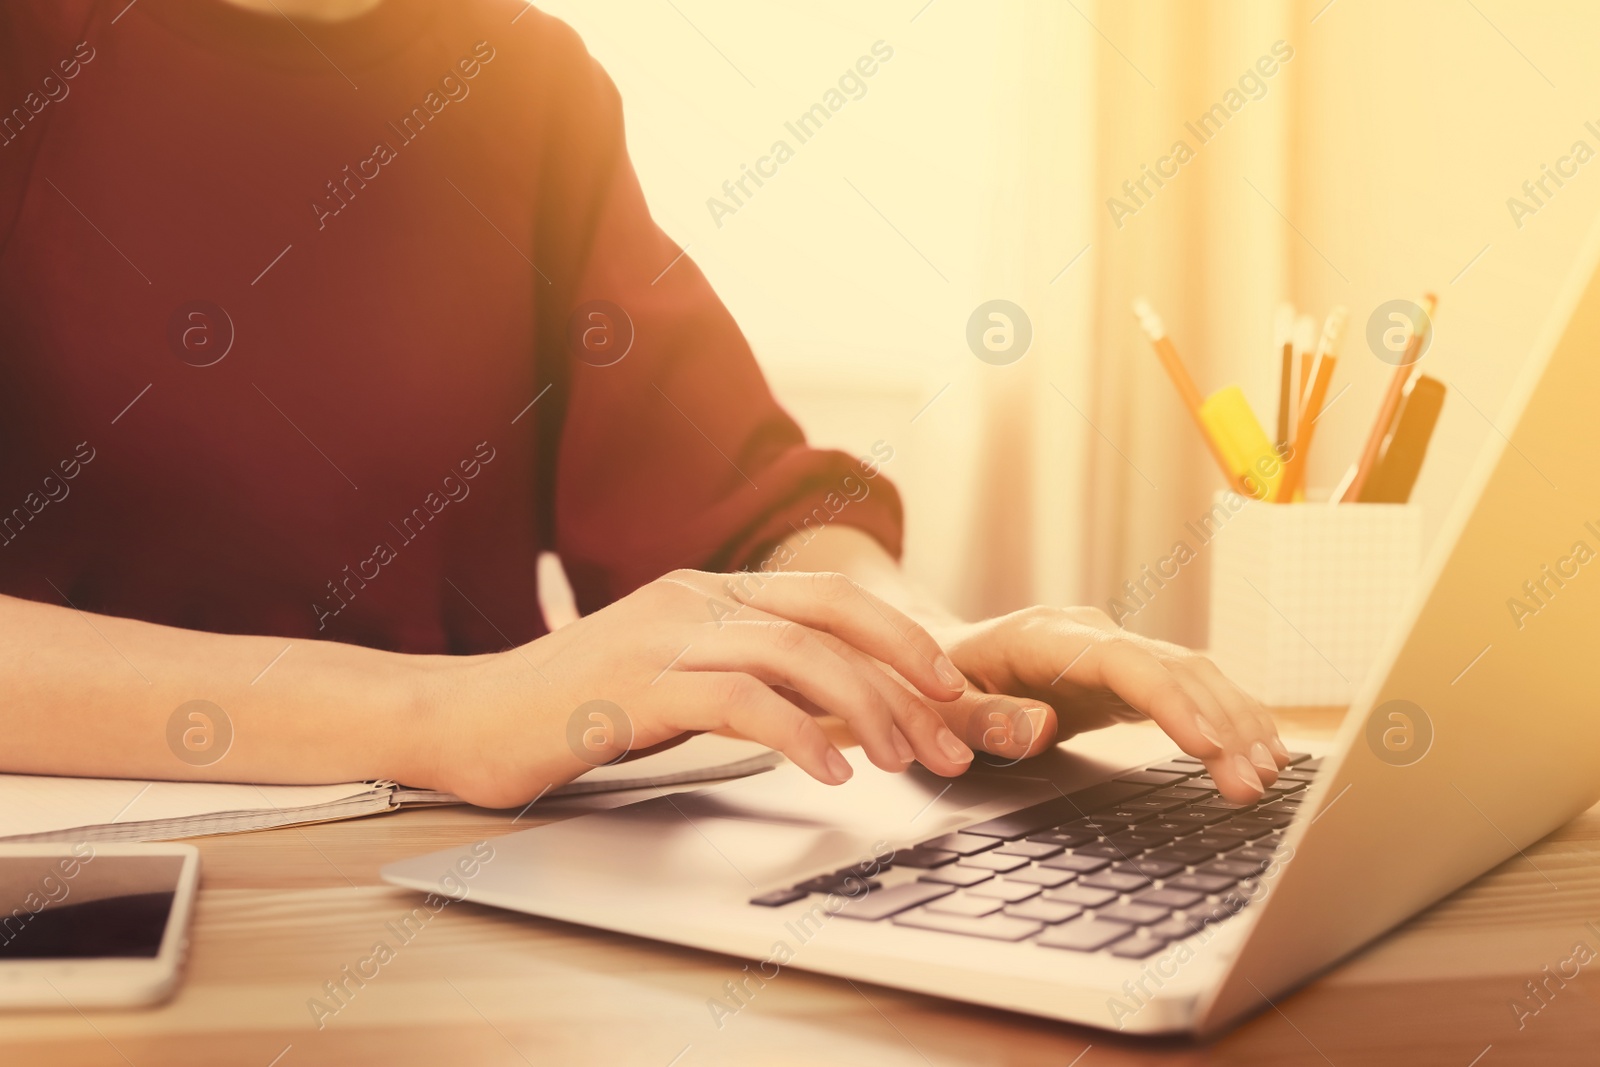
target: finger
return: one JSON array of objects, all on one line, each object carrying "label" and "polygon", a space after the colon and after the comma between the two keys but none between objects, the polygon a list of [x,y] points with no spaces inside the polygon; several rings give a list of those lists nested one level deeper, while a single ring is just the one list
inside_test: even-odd
[{"label": "finger", "polygon": [[695,641],[682,655],[674,669],[681,671],[737,671],[754,677],[770,686],[783,686],[797,692],[822,709],[848,722],[871,761],[884,770],[901,771],[911,761],[900,756],[907,739],[897,730],[897,709],[891,701],[905,705],[916,699],[901,689],[897,695],[891,681],[872,661],[858,653],[858,662],[852,664],[840,651],[848,651],[841,641],[789,620],[753,618],[745,621],[727,621],[712,638]]},{"label": "finger", "polygon": [[973,689],[956,700],[940,705],[938,709],[948,725],[974,749],[998,758],[982,760],[987,764],[1014,762],[1036,755],[1051,747],[1056,739],[1057,721],[1054,709],[1041,702],[1003,695],[989,694]]},{"label": "finger", "polygon": [[671,727],[680,730],[713,730],[727,725],[742,736],[780,752],[819,781],[835,786],[849,780],[853,772],[847,760],[813,718],[773,691],[769,686],[749,674],[722,672],[673,672],[664,690],[670,703],[661,714]]},{"label": "finger", "polygon": [[1216,772],[1223,771],[1225,776],[1231,771],[1248,785],[1250,776],[1235,761],[1241,757],[1249,764],[1256,778],[1257,793],[1277,780],[1278,766],[1263,742],[1259,724],[1253,715],[1242,709],[1236,709],[1224,700],[1224,695],[1213,689],[1199,670],[1188,662],[1168,663],[1168,668],[1195,700],[1210,723],[1215,726],[1223,741],[1224,753],[1205,762],[1214,779],[1221,781]]},{"label": "finger", "polygon": [[966,679],[925,628],[845,575],[825,572],[730,575],[726,583],[727,593],[739,602],[834,635],[893,668],[928,697],[942,701],[952,699],[966,688]]},{"label": "finger", "polygon": [[[902,754],[907,764],[916,759],[935,772],[947,776],[963,773],[972,763],[973,752],[946,724],[942,711],[952,702],[941,701],[930,705],[906,680],[887,669],[885,665],[831,634],[813,631],[821,642],[832,650],[854,669],[870,679],[885,699],[895,722],[892,739],[907,746]],[[957,701],[977,690],[968,689]]]},{"label": "finger", "polygon": [[1279,771],[1290,766],[1290,753],[1280,738],[1276,722],[1263,705],[1226,676],[1214,662],[1203,656],[1197,656],[1197,662],[1213,693],[1235,716],[1252,718],[1258,726],[1261,739]]},{"label": "finger", "polygon": [[[1230,681],[1210,661],[1200,657],[1192,657],[1187,664],[1197,683],[1204,686],[1235,725],[1241,736],[1247,756],[1258,771],[1264,783],[1270,785],[1276,781],[1282,768],[1288,765],[1287,753],[1277,736],[1276,725],[1260,704]],[[1278,758],[1278,751],[1283,751],[1283,759]]]},{"label": "finger", "polygon": [[1265,793],[1259,777],[1249,759],[1237,747],[1229,748],[1227,742],[1239,736],[1230,724],[1213,722],[1199,702],[1166,665],[1150,651],[1127,639],[1115,638],[1095,643],[1072,670],[1076,682],[1109,688],[1129,704],[1155,721],[1184,751],[1204,761],[1224,796],[1242,802],[1257,799]]}]

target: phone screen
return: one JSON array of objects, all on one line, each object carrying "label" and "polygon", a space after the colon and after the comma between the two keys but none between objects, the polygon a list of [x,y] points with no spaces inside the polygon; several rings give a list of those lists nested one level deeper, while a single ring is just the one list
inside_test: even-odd
[{"label": "phone screen", "polygon": [[120,958],[156,958],[163,939],[184,861],[182,856],[96,855],[92,845],[79,843],[70,855],[0,858],[0,963],[12,960]]}]

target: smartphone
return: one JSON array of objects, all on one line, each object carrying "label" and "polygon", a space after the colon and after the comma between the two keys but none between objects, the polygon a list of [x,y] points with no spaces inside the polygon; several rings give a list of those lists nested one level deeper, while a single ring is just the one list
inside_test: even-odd
[{"label": "smartphone", "polygon": [[169,997],[176,987],[187,942],[187,927],[198,878],[199,853],[187,844],[77,843],[0,845],[0,1008],[105,1008],[151,1004]]}]

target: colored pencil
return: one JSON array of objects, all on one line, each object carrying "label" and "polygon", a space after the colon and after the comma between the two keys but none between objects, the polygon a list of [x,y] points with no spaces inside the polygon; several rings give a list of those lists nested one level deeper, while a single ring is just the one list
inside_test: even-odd
[{"label": "colored pencil", "polygon": [[1297,398],[1293,394],[1294,365],[1293,356],[1293,343],[1294,309],[1292,304],[1284,303],[1278,309],[1274,324],[1274,354],[1280,360],[1279,391],[1275,442],[1280,452],[1288,448],[1291,438],[1291,409]]},{"label": "colored pencil", "polygon": [[1339,500],[1350,504],[1361,500],[1363,491],[1379,459],[1384,441],[1394,424],[1405,389],[1431,328],[1437,301],[1435,293],[1425,293],[1419,302],[1424,314],[1424,322],[1412,334],[1390,381],[1358,462],[1356,475]]},{"label": "colored pencil", "polygon": [[1284,476],[1279,485],[1277,499],[1282,502],[1292,502],[1303,498],[1305,476],[1317,422],[1321,415],[1337,360],[1337,353],[1347,317],[1347,310],[1342,306],[1335,306],[1326,318],[1314,355],[1310,387],[1297,419],[1292,453],[1286,463]]},{"label": "colored pencil", "polygon": [[1133,311],[1162,364],[1230,487],[1241,492],[1245,491],[1242,481],[1233,470],[1220,442],[1216,440],[1202,413],[1203,398],[1165,330],[1162,322],[1144,298],[1133,301]]}]

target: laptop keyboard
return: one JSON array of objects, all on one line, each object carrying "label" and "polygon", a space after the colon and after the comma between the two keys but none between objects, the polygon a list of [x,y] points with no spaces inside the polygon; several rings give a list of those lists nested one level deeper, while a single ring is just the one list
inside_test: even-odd
[{"label": "laptop keyboard", "polygon": [[[1223,799],[1199,760],[1182,754],[1080,791],[899,849],[890,858],[821,875],[753,898],[752,905],[777,907],[817,894],[839,894],[853,898],[838,916],[1001,941],[1024,942],[1078,952],[1140,959],[1231,916],[1249,904],[1322,760],[1297,752],[1261,801],[1239,804]],[[890,868],[901,872],[888,887],[876,878]]]}]

